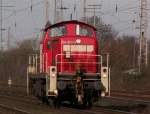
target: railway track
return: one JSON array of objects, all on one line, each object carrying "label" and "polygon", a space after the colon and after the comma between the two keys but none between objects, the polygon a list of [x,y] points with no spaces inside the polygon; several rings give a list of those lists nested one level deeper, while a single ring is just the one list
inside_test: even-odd
[{"label": "railway track", "polygon": [[141,112],[145,112],[144,111],[147,107],[147,105],[141,104],[137,104],[133,102],[128,102],[124,101],[126,102],[122,101],[123,102],[118,101],[118,99],[115,99],[115,101],[111,101],[113,100],[109,98],[109,99],[111,103],[110,105],[105,106],[101,106],[99,107],[98,105],[98,110],[100,108],[104,108],[107,112],[107,110],[111,111],[115,113],[116,112],[119,114],[141,114]]},{"label": "railway track", "polygon": [[[116,109],[112,110],[114,109],[108,109],[101,107],[95,107],[95,106],[91,109],[82,109],[84,110],[73,108],[65,107],[61,107],[59,110],[59,111],[64,112],[66,112],[70,114],[74,113],[77,114],[139,114],[137,113],[136,113],[124,111],[114,110]],[[20,98],[16,96],[16,97],[12,95],[11,96],[9,95],[1,95],[1,98],[4,98],[10,101],[11,99],[11,101],[20,102],[18,103],[23,102],[23,104],[28,104],[37,105],[37,102],[36,101],[32,102],[31,100],[27,100],[22,98]],[[42,104],[43,105],[39,105],[38,103],[38,106],[42,107],[40,108],[44,107],[44,108],[46,107],[48,111],[50,108],[50,111],[52,107],[47,106]],[[23,113],[24,114],[23,112],[28,112],[30,111],[24,111],[23,109],[23,111],[21,114]],[[12,108],[14,109],[18,109],[19,108]],[[52,110],[56,110],[58,109],[54,109]],[[20,110],[22,111],[22,109],[19,109]],[[27,96],[26,98],[28,98]],[[11,106],[10,107],[11,109]]]},{"label": "railway track", "polygon": [[[141,114],[143,112],[148,109],[148,113],[143,113],[145,114],[149,114],[150,112],[149,108],[150,104],[150,100],[149,99],[150,97],[149,92],[143,92],[137,91],[134,93],[135,92],[130,93],[125,91],[114,91],[112,92],[111,90],[111,96],[105,98],[107,102],[108,101],[111,102],[110,107],[113,108],[119,108],[120,111],[120,109],[123,110],[132,110],[128,112],[131,112]],[[117,107],[114,107],[113,104],[116,104]],[[143,95],[141,94],[142,92],[143,94]]]},{"label": "railway track", "polygon": [[111,93],[111,97],[123,98],[127,99],[136,100],[138,101],[139,99],[139,101],[148,102],[150,103],[150,91],[134,91],[134,92],[120,91],[112,90]]},{"label": "railway track", "polygon": [[123,111],[114,109],[110,109],[97,107],[93,107],[92,111],[97,112],[95,113],[105,112],[107,114],[138,114],[138,113],[126,111]]},{"label": "railway track", "polygon": [[2,98],[13,100],[22,102],[27,103],[37,104],[37,99],[36,98],[32,96],[28,96],[25,92],[26,91],[22,92],[18,92],[18,88],[16,92],[16,88],[15,86],[15,90],[13,86],[10,88],[9,86],[9,90],[7,86],[6,87],[6,88],[0,89],[0,97],[4,97]]},{"label": "railway track", "polygon": [[[13,91],[13,87],[11,87],[10,91],[9,91],[5,89],[4,90],[6,91],[0,91],[0,99],[3,98],[1,99],[6,99],[13,102],[17,102],[22,104],[22,106],[31,105],[26,107],[33,107],[31,106],[35,107],[33,106],[34,104],[36,108],[37,107],[39,107],[40,111],[43,112],[41,111],[45,109],[48,111],[46,112],[51,112],[53,110],[55,112],[59,111],[60,112],[65,112],[65,114],[69,113],[70,114],[85,114],[83,113],[88,114],[141,114],[139,113],[130,111],[126,111],[121,109],[116,109],[116,107],[109,108],[107,107],[99,106],[101,107],[97,106],[94,106],[94,107],[90,109],[86,109],[82,110],[78,108],[62,107],[58,110],[52,107],[53,106],[48,106],[41,104],[38,102],[36,101],[38,100],[33,97],[32,99],[31,96],[27,96],[26,94],[22,93],[24,94],[15,92],[16,90],[15,88]],[[14,107],[14,109],[24,110],[22,111],[26,112],[30,112],[30,110],[25,111],[27,110],[26,109],[12,106],[9,106],[11,107],[9,108]],[[124,102],[126,100],[121,100],[122,101]],[[4,106],[6,105],[7,107],[7,104],[4,104]],[[32,113],[33,114],[34,111],[31,111]],[[35,110],[36,114],[39,114],[36,112]],[[21,113],[26,114],[22,112],[23,113],[19,112]],[[46,114],[44,113],[43,113],[41,114]],[[120,98],[119,100],[120,102]]]},{"label": "railway track", "polygon": [[65,107],[61,107],[60,111],[61,110],[64,110],[71,113],[86,114],[138,114],[138,113],[123,111],[115,110],[111,109],[107,109],[98,107],[94,107],[90,109],[78,109]]},{"label": "railway track", "polygon": [[0,90],[2,90],[2,92],[6,92],[6,91],[11,93],[24,94],[26,95],[26,86],[25,85],[21,85],[15,84],[9,85],[5,83],[0,82]]},{"label": "railway track", "polygon": [[[10,114],[32,114],[32,113],[25,110],[20,109],[15,107],[11,107],[7,105],[1,104],[0,105],[0,109],[1,111],[0,112],[4,114],[5,112],[5,114],[9,113]],[[8,113],[6,113],[6,112],[7,112]]]}]

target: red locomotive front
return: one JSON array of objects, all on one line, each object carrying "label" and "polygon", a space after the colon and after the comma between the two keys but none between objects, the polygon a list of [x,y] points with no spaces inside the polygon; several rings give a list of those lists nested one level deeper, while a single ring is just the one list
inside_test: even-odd
[{"label": "red locomotive front", "polygon": [[46,35],[42,42],[42,53],[44,61],[48,61],[41,66],[44,72],[51,66],[57,66],[57,72],[62,73],[75,73],[77,69],[80,69],[86,73],[96,73],[97,71],[97,63],[96,65],[97,59],[97,42],[95,32],[96,29],[93,27],[83,23],[75,21],[70,21],[68,22],[63,22],[49,27],[45,29],[46,31]]},{"label": "red locomotive front", "polygon": [[[36,96],[40,96],[44,102],[48,102],[49,98],[53,99],[56,103],[64,101],[68,101],[72,104],[76,104],[81,103],[85,105],[90,105],[97,99],[101,96],[101,92],[104,91],[108,92],[108,87],[109,89],[108,82],[108,64],[103,68],[103,59],[101,55],[98,55],[98,47],[96,35],[96,30],[93,26],[77,21],[67,21],[59,23],[50,26],[44,29],[44,35],[41,42],[40,51],[40,63],[38,68],[38,63],[37,56],[29,58],[29,63],[27,79],[27,90],[33,92]],[[32,61],[31,58],[35,58]],[[33,64],[30,63],[33,61]],[[33,87],[37,87],[36,89]]]}]

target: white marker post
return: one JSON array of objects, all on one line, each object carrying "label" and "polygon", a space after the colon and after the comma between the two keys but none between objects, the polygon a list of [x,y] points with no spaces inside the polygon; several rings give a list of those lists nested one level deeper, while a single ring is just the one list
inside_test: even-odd
[{"label": "white marker post", "polygon": [[11,77],[9,77],[8,80],[8,86],[11,87],[12,83]]}]

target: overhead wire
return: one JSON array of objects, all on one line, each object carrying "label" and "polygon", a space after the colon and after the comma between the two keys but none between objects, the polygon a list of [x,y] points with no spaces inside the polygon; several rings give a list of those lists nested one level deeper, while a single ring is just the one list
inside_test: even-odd
[{"label": "overhead wire", "polygon": [[[137,9],[138,10],[140,6],[138,5],[135,6],[130,7],[126,8],[123,8],[121,9],[117,6],[116,5],[117,9],[116,7],[115,11],[108,12],[106,11],[101,15],[103,16],[110,15],[117,16],[117,14],[124,13],[129,13],[129,10],[131,14],[131,11],[135,13],[136,13],[135,10]],[[133,25],[136,21],[136,19],[131,19],[133,20],[129,19],[127,20],[122,20],[124,21],[120,20],[122,21],[118,20],[117,22],[113,23],[110,24],[113,25],[117,25],[121,23],[121,24],[124,23],[128,23],[127,26],[129,23],[129,26],[125,28],[118,30],[119,34],[124,31],[131,29],[135,29],[133,27]]]},{"label": "overhead wire", "polygon": [[[140,6],[133,6],[135,7],[131,7],[119,10],[117,12],[113,11],[115,12],[110,12],[104,11],[105,13],[100,14],[103,15],[109,15],[119,13],[130,10],[138,8]],[[16,10],[16,14],[27,10],[32,8],[30,7],[32,7],[33,10],[33,6],[34,7],[39,5],[44,2],[43,1],[43,0],[40,1],[35,3],[32,3],[32,6],[29,6],[27,7]],[[12,15],[13,14],[15,13],[13,13],[11,14],[8,16],[2,19],[5,19],[3,20],[9,19]],[[128,13],[127,11],[126,13]]]},{"label": "overhead wire", "polygon": [[[132,10],[140,7],[138,6],[133,6],[135,7],[130,7],[123,9],[118,10],[117,8],[117,12],[115,11],[112,12],[104,11],[106,13],[102,13],[102,15],[109,15],[116,14],[126,11]],[[124,12],[127,13],[129,12]]]},{"label": "overhead wire", "polygon": [[[140,7],[139,5],[138,7],[136,6],[132,7],[130,7],[123,9],[117,11],[118,13],[123,11],[136,8]],[[23,9],[23,11],[29,8],[31,8],[31,6],[28,6],[30,7],[26,7],[21,9],[20,8],[18,12],[21,12]],[[40,1],[36,3],[34,3],[32,7],[37,5],[43,2],[43,0]],[[106,14],[112,13],[116,13],[114,12],[107,12],[106,10]],[[116,8],[119,9],[119,7]],[[32,1],[33,0],[31,0],[31,1]]]},{"label": "overhead wire", "polygon": [[[18,13],[22,12],[31,8],[31,6],[30,6],[16,10],[16,13]],[[42,2],[43,4],[43,0],[40,1],[35,3],[32,3],[32,8],[41,4]]]},{"label": "overhead wire", "polygon": [[[109,12],[110,11],[103,11],[105,12],[101,15],[105,16],[103,15],[109,15],[121,13],[123,12],[124,13],[129,13],[124,11],[128,11],[133,10],[140,7],[138,6],[140,5],[126,8],[121,9],[123,8],[119,8],[117,5],[117,12],[115,11],[111,12],[113,11]],[[17,13],[21,13],[22,12],[30,9],[31,10],[32,9],[33,11],[33,7],[37,6],[42,3],[43,3],[43,0],[40,1],[35,3],[32,3],[32,6],[30,6],[16,10],[15,14],[16,13],[17,15]],[[8,16],[3,18],[5,20],[9,19],[10,17],[14,15],[14,13],[14,12]],[[115,24],[120,23],[122,23],[122,21],[120,22],[115,23]],[[32,7],[32,8],[31,9],[31,7]],[[125,21],[124,20],[124,22],[125,22]]]},{"label": "overhead wire", "polygon": [[[131,7],[119,10],[118,9],[118,13],[121,12],[133,9],[140,7],[138,6],[134,7]],[[31,6],[29,7],[23,8],[19,10],[15,11],[18,12],[16,13],[21,12],[30,8],[31,8]],[[29,36],[35,34],[35,32],[33,32],[26,35],[23,35],[23,37]],[[104,15],[113,14],[116,12],[108,12],[107,14],[105,13]],[[118,31],[120,32],[124,30],[126,30],[130,27],[126,27],[128,28],[125,28],[121,30]],[[37,6],[39,4],[44,1],[40,1],[38,4],[36,3]],[[35,6],[35,4],[32,5]],[[124,22],[125,22],[125,21],[124,20]],[[126,22],[127,22],[127,21],[126,20]],[[37,32],[36,31],[36,33],[37,33]]]},{"label": "overhead wire", "polygon": [[116,10],[109,12],[111,11],[103,11],[103,13],[101,13],[101,16],[110,15],[121,13],[129,13],[124,11],[134,10],[140,7],[138,6],[133,6],[135,7],[130,7],[123,9],[118,10],[119,8],[117,6],[117,13]]},{"label": "overhead wire", "polygon": [[119,20],[118,22],[110,23],[113,25],[117,25],[121,23],[122,25],[122,23],[126,23],[132,20],[129,19],[127,20]]},{"label": "overhead wire", "polygon": [[[11,17],[15,14],[25,11],[31,8],[31,6],[27,6],[29,7],[26,7],[13,11],[13,13],[12,13],[8,16],[3,18],[2,20],[6,20],[5,21]],[[43,0],[38,1],[40,2],[32,3],[32,8],[41,4],[42,2],[43,4]]]}]

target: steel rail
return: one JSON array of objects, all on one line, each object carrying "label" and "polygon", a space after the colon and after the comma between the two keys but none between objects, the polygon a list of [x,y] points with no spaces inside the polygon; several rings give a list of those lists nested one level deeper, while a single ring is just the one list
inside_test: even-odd
[{"label": "steel rail", "polygon": [[139,99],[127,98],[126,98],[119,96],[121,97],[116,96],[118,97],[112,96],[108,96],[110,97],[106,97],[106,98],[114,100],[120,100],[120,102],[133,102],[142,103],[149,104],[150,102],[150,101],[143,100]]},{"label": "steel rail", "polygon": [[25,110],[14,107],[11,107],[7,105],[1,104],[0,103],[0,107],[7,110],[8,112],[8,110],[13,112],[14,113],[15,112],[19,114],[34,114]]},{"label": "steel rail", "polygon": [[113,109],[109,109],[101,107],[97,107],[96,105],[96,110],[94,107],[90,109],[79,109],[73,108],[63,107],[63,109],[70,112],[74,112],[77,111],[81,113],[81,114],[85,114],[83,113],[88,114],[97,114],[101,113],[112,114],[137,114],[139,113],[124,111],[114,109],[113,111]]},{"label": "steel rail", "polygon": [[132,92],[134,93],[129,92],[125,92],[117,91],[119,92],[112,91],[111,94],[110,98],[111,97],[112,98],[116,98],[125,99],[129,101],[132,101],[130,100],[134,101],[133,100],[139,102],[137,101],[141,102],[150,103],[150,96],[149,92],[148,94],[144,92]]}]

